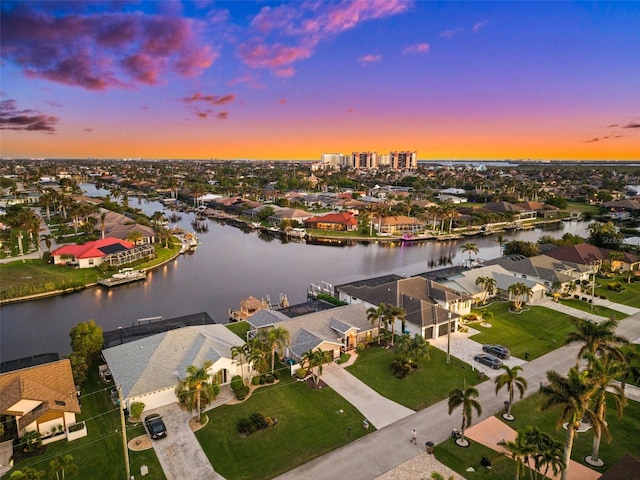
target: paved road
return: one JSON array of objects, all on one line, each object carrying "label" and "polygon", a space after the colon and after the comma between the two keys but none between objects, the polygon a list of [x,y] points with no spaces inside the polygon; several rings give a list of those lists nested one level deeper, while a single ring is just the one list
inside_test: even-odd
[{"label": "paved road", "polygon": [[[424,452],[424,443],[429,440],[437,444],[449,438],[452,428],[459,428],[461,419],[458,411],[449,417],[447,401],[444,400],[426,409],[417,412],[390,425],[277,477],[278,480],[295,480],[306,478],[334,480],[346,476],[351,480],[371,480]],[[524,396],[536,393],[539,387],[546,379],[546,372],[551,369],[564,374],[574,365],[579,345],[561,347],[524,365],[522,375],[528,379],[530,387]],[[477,423],[503,410],[504,395],[495,396],[493,382],[489,380],[477,386],[480,394],[479,399],[484,413],[473,421]],[[632,341],[640,339],[640,314],[636,314],[621,321],[617,332]],[[413,445],[409,442],[412,427],[418,431],[418,446]]]}]

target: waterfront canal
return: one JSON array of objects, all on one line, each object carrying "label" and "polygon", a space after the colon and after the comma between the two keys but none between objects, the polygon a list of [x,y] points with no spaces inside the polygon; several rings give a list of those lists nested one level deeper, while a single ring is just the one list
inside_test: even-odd
[{"label": "waterfront canal", "polygon": [[[0,362],[46,352],[69,353],[68,331],[77,323],[93,318],[105,331],[130,326],[139,319],[159,316],[170,318],[205,311],[218,323],[227,322],[229,308],[237,309],[241,300],[251,295],[260,298],[269,295],[273,304],[277,303],[281,293],[286,294],[291,305],[306,301],[307,287],[312,283],[328,282],[336,285],[359,279],[387,274],[413,275],[445,266],[464,262],[469,257],[459,249],[463,243],[472,242],[478,244],[480,260],[498,257],[501,249],[494,237],[472,237],[457,241],[435,242],[406,246],[382,246],[375,243],[339,247],[284,243],[279,239],[265,239],[254,232],[246,233],[239,229],[208,221],[209,232],[198,234],[201,243],[193,255],[182,255],[170,263],[148,273],[147,280],[109,289],[98,287],[67,295],[8,305],[0,307]],[[586,222],[563,222],[556,231],[537,229],[516,232],[504,238],[535,241],[543,234],[559,236],[566,232],[586,236]],[[150,214],[163,208],[159,202],[139,201],[131,197],[128,202]],[[186,230],[191,230],[192,214],[182,213],[182,220],[177,224]]]}]

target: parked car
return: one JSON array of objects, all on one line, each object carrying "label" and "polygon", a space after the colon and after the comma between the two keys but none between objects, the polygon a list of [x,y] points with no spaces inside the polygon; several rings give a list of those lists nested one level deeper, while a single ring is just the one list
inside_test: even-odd
[{"label": "parked car", "polygon": [[489,353],[501,359],[506,359],[510,358],[510,353],[509,349],[501,345],[497,345],[485,344],[482,348],[484,352]]},{"label": "parked car", "polygon": [[501,360],[494,356],[490,354],[486,353],[478,354],[474,357],[474,360],[480,363],[490,367],[496,369],[500,368],[503,364]]},{"label": "parked car", "polygon": [[166,437],[167,433],[166,427],[163,421],[161,416],[158,414],[152,414],[147,416],[144,420],[144,424],[147,431],[150,437],[154,440]]}]

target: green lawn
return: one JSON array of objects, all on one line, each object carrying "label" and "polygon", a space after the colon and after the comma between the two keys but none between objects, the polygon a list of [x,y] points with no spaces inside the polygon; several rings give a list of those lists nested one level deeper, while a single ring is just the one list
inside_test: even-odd
[{"label": "green lawn", "polygon": [[[597,285],[595,290],[595,294],[604,296],[610,301],[638,308],[640,308],[640,282],[627,283],[626,277],[618,277],[613,279],[599,278],[597,280]],[[615,282],[620,282],[624,291],[617,293],[607,289],[607,285]]]},{"label": "green lawn", "polygon": [[[466,448],[457,446],[452,439],[448,439],[435,447],[434,454],[436,459],[456,472],[464,478],[471,480],[492,480],[501,479],[510,480],[514,478],[515,468],[515,462],[508,458],[502,456],[496,457],[496,451],[477,442],[471,441],[470,447]],[[491,470],[483,466],[479,463],[483,457],[491,459],[492,463]],[[465,470],[472,466],[476,471],[471,473]],[[422,478],[431,478],[426,476]]]},{"label": "green lawn", "polygon": [[579,202],[568,202],[566,210],[570,212],[574,212],[589,213],[593,215],[599,215],[599,205],[591,205]]},{"label": "green lawn", "polygon": [[[640,439],[637,434],[640,430],[640,402],[630,401],[624,411],[622,419],[617,419],[614,409],[608,408],[606,417],[612,437],[611,443],[602,440],[599,455],[606,463],[602,471],[610,467],[627,453],[637,456],[640,451]],[[505,422],[512,428],[516,430],[527,425],[534,425],[553,436],[557,440],[564,444],[566,433],[565,429],[556,430],[555,426],[559,415],[559,409],[555,408],[547,411],[540,411],[541,396],[537,393],[513,405],[513,413],[516,418],[514,422]],[[593,438],[593,432],[590,430],[584,433],[577,433],[572,452],[572,459],[586,465],[583,458],[591,454]],[[495,416],[501,420],[500,415]],[[608,401],[611,406],[613,401]]]},{"label": "green lawn", "polygon": [[477,372],[473,372],[469,365],[456,358],[451,357],[451,364],[446,366],[446,354],[436,348],[430,347],[430,360],[422,360],[418,362],[419,368],[403,379],[399,379],[393,376],[390,366],[395,357],[393,350],[388,350],[375,346],[358,353],[358,358],[354,364],[346,369],[351,373],[382,395],[413,410],[420,410],[447,398],[449,390],[457,387],[462,388],[464,379],[468,385],[475,385],[480,381]]},{"label": "green lawn", "polygon": [[[208,411],[209,425],[195,433],[215,470],[229,480],[271,478],[335,449],[374,430],[372,425],[367,431],[362,428],[363,417],[355,408],[330,388],[312,389],[304,382],[293,381],[287,376],[278,384],[256,390],[248,400],[240,404],[222,406]],[[253,412],[279,419],[274,427],[254,433],[248,437],[240,436],[235,429],[239,419],[249,417]]]},{"label": "green lawn", "polygon": [[493,313],[494,317],[490,322],[493,326],[488,328],[476,323],[470,326],[482,332],[470,338],[481,343],[502,344],[509,348],[513,356],[524,359],[525,353],[529,353],[529,359],[534,359],[549,352],[562,345],[567,335],[573,328],[569,321],[569,316],[544,307],[532,306],[526,306],[530,310],[517,314],[509,312],[510,302],[501,302],[479,309],[479,313],[487,311]]},{"label": "green lawn", "polygon": [[[109,391],[112,387],[98,381],[97,368],[92,368],[88,382],[82,387],[82,413],[77,417],[78,421],[86,420],[88,436],[71,442],[63,440],[48,445],[45,454],[16,463],[16,469],[27,466],[49,473],[49,460],[60,454],[70,454],[73,458],[73,463],[79,467],[78,475],[70,478],[80,478],[84,480],[97,480],[125,478],[125,466],[119,412],[109,398]],[[138,477],[141,465],[148,465],[149,475],[144,479],[155,480],[162,480],[166,478],[153,449],[141,452],[129,452],[131,473]],[[127,423],[128,440],[144,433],[143,426]],[[10,474],[6,474],[2,479],[8,479]]]},{"label": "green lawn", "polygon": [[226,327],[234,333],[244,340],[248,337],[246,336],[248,331],[251,330],[251,327],[247,321],[240,321],[238,322],[233,322],[226,324]]},{"label": "green lawn", "polygon": [[593,305],[589,303],[579,299],[569,298],[564,299],[560,299],[560,303],[579,310],[597,315],[604,317],[611,318],[614,316],[618,319],[622,319],[628,316],[626,314],[610,308],[602,306]]}]

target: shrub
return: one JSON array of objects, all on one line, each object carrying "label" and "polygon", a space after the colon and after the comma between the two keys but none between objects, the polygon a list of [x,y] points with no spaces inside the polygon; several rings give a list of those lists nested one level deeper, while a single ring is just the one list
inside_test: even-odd
[{"label": "shrub", "polygon": [[236,397],[239,400],[244,400],[248,394],[250,390],[249,386],[242,385],[241,386],[234,390]]},{"label": "shrub", "polygon": [[303,367],[304,368],[298,368],[300,369],[296,370],[295,374],[297,378],[302,379],[306,377],[307,373],[307,369]]},{"label": "shrub", "polygon": [[580,298],[579,295],[576,294],[572,297],[575,299],[579,299]]},{"label": "shrub", "polygon": [[267,374],[266,377],[266,383],[269,384],[270,384],[274,383],[275,379],[274,380],[274,375],[270,374]]},{"label": "shrub", "polygon": [[406,377],[410,373],[411,369],[410,365],[400,360],[394,360],[391,364],[391,368],[394,376],[401,379]]},{"label": "shrub", "polygon": [[263,373],[259,378],[259,383],[260,385],[264,385],[266,382],[266,377]]},{"label": "shrub", "polygon": [[132,417],[135,418],[140,418],[140,417],[146,406],[143,402],[133,402],[130,406],[129,410]]},{"label": "shrub", "polygon": [[280,373],[276,371],[276,372],[273,373],[273,376],[275,380],[279,380],[280,378]]},{"label": "shrub", "polygon": [[356,346],[356,350],[357,352],[361,352],[365,350],[365,344],[362,343],[358,343]]},{"label": "shrub", "polygon": [[253,432],[255,427],[253,423],[250,419],[246,418],[241,418],[237,423],[236,428],[239,434],[249,435]]},{"label": "shrub", "polygon": [[256,430],[261,429],[267,428],[268,427],[268,423],[264,415],[260,413],[255,413],[250,416],[251,423],[252,422],[255,427]]},{"label": "shrub", "polygon": [[256,386],[260,384],[260,376],[254,376],[251,381],[252,385]]},{"label": "shrub", "polygon": [[237,390],[244,386],[244,383],[242,378],[240,375],[236,375],[232,377],[230,384],[231,389],[235,392]]},{"label": "shrub", "polygon": [[622,284],[619,282],[611,282],[607,287],[608,290],[613,291],[617,293],[619,293],[623,291]]}]

